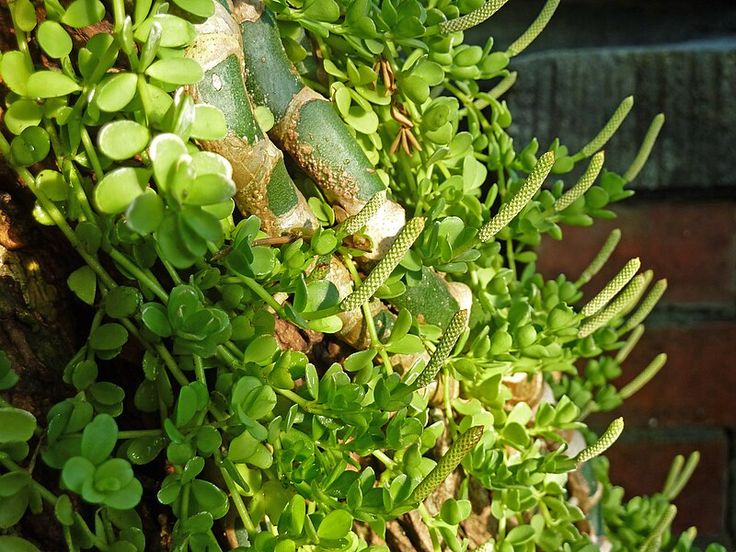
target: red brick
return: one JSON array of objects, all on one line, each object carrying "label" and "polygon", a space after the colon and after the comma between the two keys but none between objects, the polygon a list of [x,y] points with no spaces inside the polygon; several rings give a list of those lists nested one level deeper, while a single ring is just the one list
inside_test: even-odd
[{"label": "red brick", "polygon": [[691,425],[714,425],[736,428],[736,409],[732,407],[736,385],[736,372],[733,357],[736,340],[736,323],[710,322],[697,325],[683,325],[676,327],[659,327],[649,328],[623,365],[624,375],[615,383],[620,387],[636,375],[660,352],[668,353],[668,361],[662,370],[641,390],[628,399],[619,410],[630,425],[644,425],[654,423],[666,426],[682,424]]},{"label": "red brick", "polygon": [[641,257],[643,269],[653,268],[656,278],[668,278],[669,287],[661,303],[687,304],[733,302],[736,298],[736,201],[700,201],[688,203],[666,203],[661,201],[656,202],[644,201],[627,203],[615,207],[618,217],[612,220],[599,220],[591,227],[579,228],[565,227],[563,241],[545,239],[540,250],[539,269],[546,277],[553,277],[564,272],[573,281],[593,258],[611,230],[619,227],[622,231],[621,242],[600,275],[588,284],[585,291],[590,295],[596,293],[631,257]]},{"label": "red brick", "polygon": [[650,495],[662,490],[671,462],[678,453],[686,456],[694,450],[699,450],[701,455],[700,463],[689,483],[675,501],[679,509],[674,525],[675,530],[680,531],[696,525],[700,536],[725,542],[727,502],[727,491],[728,442],[723,432],[710,430],[699,433],[688,431],[676,433],[651,429],[636,431],[626,430],[620,439],[606,454],[611,462],[611,481],[625,489],[627,498],[642,495]]}]

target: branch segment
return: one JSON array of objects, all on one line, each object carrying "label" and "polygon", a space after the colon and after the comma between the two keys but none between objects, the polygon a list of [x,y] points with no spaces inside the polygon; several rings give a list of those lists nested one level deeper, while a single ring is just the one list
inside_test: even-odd
[{"label": "branch segment", "polygon": [[187,52],[187,56],[198,61],[205,71],[204,79],[189,89],[195,102],[209,104],[217,107],[227,114],[228,134],[223,140],[202,141],[202,147],[225,157],[233,167],[233,179],[236,185],[235,200],[240,212],[258,215],[262,222],[262,227],[268,234],[299,233],[310,234],[317,226],[316,219],[286,170],[282,153],[261,130],[255,118],[252,105],[245,87],[242,46],[239,30],[233,18],[221,4],[215,2],[215,15],[197,26],[197,39]]}]

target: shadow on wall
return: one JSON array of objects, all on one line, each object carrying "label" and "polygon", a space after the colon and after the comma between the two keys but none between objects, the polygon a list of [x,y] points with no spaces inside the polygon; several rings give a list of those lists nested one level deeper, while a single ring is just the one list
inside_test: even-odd
[{"label": "shadow on wall", "polygon": [[[624,96],[635,95],[635,107],[607,148],[606,165],[621,171],[630,164],[653,116],[664,111],[667,121],[649,162],[633,185],[637,196],[613,208],[619,215],[615,221],[597,221],[593,230],[566,229],[564,242],[543,241],[538,268],[549,278],[561,273],[575,278],[593,257],[612,228],[622,228],[623,239],[600,277],[587,285],[588,296],[594,294],[630,257],[641,256],[643,269],[653,268],[656,278],[669,278],[669,290],[647,323],[647,333],[624,367],[623,385],[660,352],[668,353],[669,363],[648,386],[619,409],[626,419],[628,430],[610,453],[613,481],[625,487],[629,496],[653,493],[662,488],[672,457],[697,449],[703,454],[699,470],[676,502],[680,510],[674,529],[697,525],[704,542],[716,540],[727,546],[736,541],[736,411],[731,407],[736,380],[733,353],[736,336],[736,164],[732,150],[736,139],[736,1],[697,2],[678,0],[563,0],[550,25],[526,52],[511,62],[511,69],[519,72],[519,79],[505,98],[516,117],[509,131],[521,145],[537,136],[542,152],[557,135],[574,152],[596,134]],[[482,43],[490,33],[502,50],[524,31],[544,4],[542,0],[511,0],[486,25],[473,31],[473,42]],[[612,415],[600,419],[602,427]]]}]

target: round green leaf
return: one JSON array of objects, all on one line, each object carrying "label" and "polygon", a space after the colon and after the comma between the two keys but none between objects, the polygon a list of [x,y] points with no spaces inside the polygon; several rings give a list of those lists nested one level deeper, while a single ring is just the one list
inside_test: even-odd
[{"label": "round green leaf", "polygon": [[43,116],[43,107],[34,101],[30,100],[19,100],[12,103],[5,114],[4,120],[7,127],[13,134],[18,135],[25,129],[32,126],[37,126],[40,122]]},{"label": "round green leaf", "polygon": [[145,42],[149,37],[150,29],[154,22],[159,24],[161,28],[161,35],[159,46],[166,48],[178,48],[192,43],[197,35],[193,24],[185,19],[174,15],[166,14],[157,14],[152,19],[148,19],[136,29],[135,38],[141,42]]},{"label": "round green leaf", "polygon": [[22,131],[20,135],[15,137],[11,143],[11,153],[14,161],[20,165],[27,166],[37,163],[44,160],[50,151],[50,140],[48,134],[43,128],[36,126],[29,126]]},{"label": "round green leaf", "polygon": [[120,490],[130,482],[134,476],[132,468],[130,464],[127,460],[120,458],[112,458],[102,463],[95,471],[94,477],[96,490],[103,492],[112,492]]},{"label": "round green leaf", "polygon": [[47,70],[35,72],[28,77],[26,88],[26,95],[30,97],[45,98],[50,98],[64,96],[81,90],[76,82],[65,74],[59,72]]},{"label": "round green leaf", "polygon": [[194,121],[190,131],[192,138],[203,140],[218,140],[224,138],[227,133],[227,126],[223,112],[216,107],[204,104],[199,104],[194,106]]},{"label": "round green leaf", "polygon": [[69,55],[73,48],[73,44],[70,36],[58,22],[49,20],[45,20],[39,27],[36,34],[37,39],[41,47],[51,58],[60,59]]},{"label": "round green leaf", "polygon": [[196,16],[203,18],[210,18],[214,13],[214,5],[212,0],[174,0],[175,4],[182,9]]},{"label": "round green leaf", "polygon": [[141,318],[146,327],[152,332],[160,337],[167,337],[171,335],[172,329],[168,319],[166,309],[161,305],[157,303],[145,303],[141,309]]},{"label": "round green leaf", "polygon": [[33,435],[36,428],[36,419],[31,413],[21,409],[12,407],[0,407],[0,444],[12,442],[24,442],[29,440]]},{"label": "round green leaf", "polygon": [[168,58],[158,60],[149,66],[146,70],[146,74],[159,81],[175,85],[183,85],[194,84],[203,78],[203,68],[194,60],[187,58]]},{"label": "round green leaf", "polygon": [[105,6],[98,0],[74,0],[67,8],[61,19],[62,23],[71,27],[80,28],[94,24],[102,20],[105,14]]},{"label": "round green leaf", "polygon": [[108,123],[101,128],[98,134],[98,142],[100,149],[105,155],[114,160],[120,160],[129,159],[143,150],[147,145],[150,138],[150,134],[147,127],[131,120],[119,120]]},{"label": "round green leaf", "polygon": [[97,88],[95,98],[97,105],[102,111],[114,113],[120,111],[132,101],[136,94],[138,78],[136,74],[127,72],[123,72],[112,76],[101,83]]},{"label": "round green leaf", "polygon": [[157,457],[163,449],[166,444],[166,440],[162,437],[141,437],[131,441],[128,446],[126,452],[128,458],[133,464],[142,465],[149,463]]},{"label": "round green leaf", "polygon": [[344,510],[335,510],[327,515],[322,521],[319,526],[317,534],[320,539],[335,540],[345,537],[350,532],[353,522],[353,518],[351,514]]},{"label": "round green leaf", "polygon": [[118,349],[124,345],[128,338],[128,332],[122,325],[115,323],[109,323],[101,325],[90,334],[88,342],[89,346],[96,350],[105,351]]},{"label": "round green leaf", "polygon": [[129,206],[126,212],[126,222],[129,228],[142,235],[146,235],[156,230],[159,226],[163,218],[164,212],[164,203],[160,196],[153,190],[149,188],[141,195],[135,198]]},{"label": "round green leaf", "polygon": [[71,291],[84,302],[89,305],[93,304],[95,299],[97,279],[96,275],[92,269],[85,265],[74,271],[67,279],[67,284]]},{"label": "round green leaf", "polygon": [[117,425],[114,419],[109,414],[98,414],[84,429],[81,441],[81,454],[93,464],[98,465],[110,456],[117,441],[118,431]]},{"label": "round green leaf", "polygon": [[139,306],[141,301],[141,293],[135,288],[127,286],[119,286],[110,290],[105,297],[104,301],[106,314],[112,318],[125,318],[135,313]]},{"label": "round green leaf", "polygon": [[27,32],[32,31],[37,22],[35,9],[30,0],[15,0],[14,5],[14,21],[20,30]]},{"label": "round green leaf", "polygon": [[430,91],[428,83],[421,77],[415,74],[412,74],[402,79],[400,83],[401,91],[406,94],[408,98],[418,104],[422,104],[429,96]]},{"label": "round green leaf", "polygon": [[218,174],[204,174],[196,178],[192,186],[183,194],[183,202],[190,205],[210,205],[220,203],[232,197],[236,191],[234,182],[230,179]]},{"label": "round green leaf", "polygon": [[228,510],[228,499],[226,494],[215,485],[207,481],[199,480],[194,480],[191,484],[192,494],[202,509],[208,511],[212,514],[213,518],[218,519],[224,516]]},{"label": "round green leaf", "polygon": [[63,201],[67,199],[68,195],[68,185],[62,174],[53,170],[46,169],[41,171],[36,178],[36,184],[41,191],[46,194],[47,197],[53,201]]},{"label": "round green leaf", "polygon": [[151,142],[149,149],[149,156],[153,164],[154,175],[156,182],[160,189],[168,190],[169,186],[169,180],[178,160],[187,153],[186,146],[180,137],[175,134],[168,133],[157,135]]},{"label": "round green leaf", "polygon": [[125,510],[133,508],[139,504],[142,494],[142,484],[134,477],[126,486],[119,490],[105,495],[103,502],[108,506],[120,510]]},{"label": "round green leaf", "polygon": [[0,62],[0,72],[6,86],[12,91],[22,96],[27,96],[27,82],[31,73],[31,69],[27,63],[24,53],[15,50],[4,53]]},{"label": "round green leaf", "polygon": [[100,211],[107,214],[116,214],[125,211],[133,200],[144,192],[150,175],[149,171],[139,168],[123,167],[106,174],[96,187],[94,193],[95,203]]},{"label": "round green leaf", "polygon": [[74,512],[71,500],[68,495],[61,495],[57,500],[54,506],[55,517],[59,522],[68,527],[73,525],[74,521]]},{"label": "round green leaf", "polygon": [[30,542],[22,538],[14,536],[9,536],[0,536],[0,550],[7,552],[40,552],[36,546]]}]

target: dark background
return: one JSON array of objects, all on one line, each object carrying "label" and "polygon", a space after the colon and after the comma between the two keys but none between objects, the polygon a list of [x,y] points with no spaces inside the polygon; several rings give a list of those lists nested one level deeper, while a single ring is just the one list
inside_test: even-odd
[{"label": "dark background", "polygon": [[[556,135],[575,152],[596,134],[624,96],[635,95],[635,107],[606,150],[606,167],[623,172],[630,163],[653,116],[663,111],[668,119],[650,161],[632,186],[638,194],[616,207],[618,219],[598,222],[591,228],[565,230],[564,242],[545,241],[541,250],[540,268],[549,278],[564,272],[574,279],[594,255],[612,228],[622,228],[623,239],[600,279],[589,284],[587,292],[595,291],[631,257],[640,256],[644,267],[654,269],[656,278],[667,277],[670,289],[646,323],[647,333],[624,365],[623,382],[630,380],[659,352],[667,352],[670,360],[658,376],[614,414],[624,415],[628,429],[610,453],[613,481],[625,487],[628,497],[660,491],[673,456],[698,449],[702,455],[700,467],[676,502],[679,508],[676,530],[696,525],[704,541],[718,541],[730,548],[736,541],[736,346],[736,74],[736,5],[734,1],[631,0],[563,0],[552,21],[539,39],[510,65],[520,76],[507,98],[514,120],[511,132],[519,146],[538,136],[542,152]],[[529,25],[543,5],[541,0],[512,0],[482,27],[474,30],[470,41],[481,44],[489,34],[495,37],[498,49],[506,48]],[[597,419],[601,425],[612,419],[613,413]]]}]

